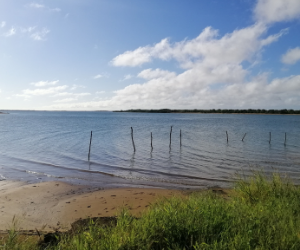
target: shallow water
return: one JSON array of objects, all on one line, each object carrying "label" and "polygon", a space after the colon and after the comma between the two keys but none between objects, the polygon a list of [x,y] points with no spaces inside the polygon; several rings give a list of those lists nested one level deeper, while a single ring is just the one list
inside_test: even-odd
[{"label": "shallow water", "polygon": [[[0,178],[30,181],[38,180],[43,181],[60,178],[68,181],[79,182],[102,186],[115,186],[142,185],[164,187],[194,188],[216,186],[226,187],[234,180],[236,171],[249,175],[252,169],[262,169],[267,172],[276,171],[287,173],[296,183],[300,175],[300,116],[292,115],[249,115],[227,114],[156,114],[134,113],[96,112],[45,112],[11,111],[9,115],[0,115]],[[91,130],[93,134],[90,161],[88,161],[88,152]],[[136,152],[133,151],[130,127],[133,127]],[[153,132],[153,151],[150,146],[150,132]],[[171,148],[170,146],[170,125],[173,125]],[[180,128],[182,132],[182,146],[180,146]],[[226,131],[228,131],[229,141],[226,140]],[[284,145],[286,131],[288,139]],[[271,141],[269,144],[269,132],[271,132]],[[241,141],[246,132],[246,137]]]}]

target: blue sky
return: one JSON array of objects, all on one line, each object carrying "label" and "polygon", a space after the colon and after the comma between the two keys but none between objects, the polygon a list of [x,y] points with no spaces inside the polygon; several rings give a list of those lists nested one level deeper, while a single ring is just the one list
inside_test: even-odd
[{"label": "blue sky", "polygon": [[15,0],[0,2],[0,109],[61,110],[111,110],[137,108],[179,108],[184,109],[237,108],[287,108],[300,109],[300,0],[219,0],[205,1],[191,0],[187,1],[179,0],[67,0],[35,1]]}]

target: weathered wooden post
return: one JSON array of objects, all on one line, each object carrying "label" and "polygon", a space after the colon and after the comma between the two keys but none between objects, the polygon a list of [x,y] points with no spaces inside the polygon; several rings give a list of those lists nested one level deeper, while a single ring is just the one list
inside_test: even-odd
[{"label": "weathered wooden post", "polygon": [[245,133],[242,139],[242,141],[243,141],[247,133]]},{"label": "weathered wooden post", "polygon": [[269,145],[271,142],[271,132],[269,132]]},{"label": "weathered wooden post", "polygon": [[152,141],[153,139],[152,135],[152,131],[151,133],[151,152],[153,150],[153,146]]},{"label": "weathered wooden post", "polygon": [[180,131],[180,148],[182,145],[182,137],[181,128]]},{"label": "weathered wooden post", "polygon": [[131,135],[132,141],[134,152],[136,151],[135,145],[133,137],[133,129],[131,126]]},{"label": "weathered wooden post", "polygon": [[286,145],[286,140],[287,136],[286,135],[286,131],[285,133],[285,138],[284,145]]},{"label": "weathered wooden post", "polygon": [[226,130],[227,142],[228,144],[228,132]]},{"label": "weathered wooden post", "polygon": [[88,157],[88,161],[90,161],[90,153],[91,149],[92,135],[92,130],[91,132],[90,139],[89,150]]},{"label": "weathered wooden post", "polygon": [[169,146],[171,149],[171,142],[172,128],[174,126],[171,126],[170,135],[170,142]]}]

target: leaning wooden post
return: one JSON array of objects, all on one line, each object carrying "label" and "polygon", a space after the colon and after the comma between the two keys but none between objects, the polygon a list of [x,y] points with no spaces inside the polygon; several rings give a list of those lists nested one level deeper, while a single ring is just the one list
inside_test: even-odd
[{"label": "leaning wooden post", "polygon": [[170,135],[170,142],[169,146],[171,149],[171,142],[172,128],[174,126],[171,126]]},{"label": "leaning wooden post", "polygon": [[133,129],[131,126],[131,135],[132,141],[134,152],[136,151],[135,145],[133,137]]},{"label": "leaning wooden post", "polygon": [[153,146],[152,141],[153,139],[152,135],[152,131],[151,133],[151,152],[153,150]]},{"label": "leaning wooden post", "polygon": [[242,141],[243,141],[247,133],[245,133],[242,139]]},{"label": "leaning wooden post", "polygon": [[269,145],[271,142],[271,132],[269,132]]},{"label": "leaning wooden post", "polygon": [[91,149],[92,135],[92,130],[91,132],[90,139],[89,150],[88,157],[88,161],[90,161],[90,153]]},{"label": "leaning wooden post", "polygon": [[286,137],[286,131],[285,133],[285,138],[284,145],[286,145],[286,139],[287,135]]},{"label": "leaning wooden post", "polygon": [[228,144],[228,132],[226,130],[227,142]]},{"label": "leaning wooden post", "polygon": [[182,145],[182,137],[181,128],[180,131],[180,148]]}]

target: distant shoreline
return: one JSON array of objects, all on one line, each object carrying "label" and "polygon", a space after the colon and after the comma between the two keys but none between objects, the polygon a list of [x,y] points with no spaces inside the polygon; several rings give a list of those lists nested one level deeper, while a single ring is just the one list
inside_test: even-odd
[{"label": "distant shoreline", "polygon": [[272,109],[268,110],[262,109],[240,109],[242,110],[234,109],[236,110],[230,109],[213,109],[207,110],[193,109],[189,110],[185,109],[186,110],[174,109],[175,110],[169,109],[131,109],[129,110],[125,110],[113,111],[116,112],[121,112],[142,113],[176,113],[197,114],[241,114],[270,115],[300,115],[300,110],[286,109],[276,110]]},{"label": "distant shoreline", "polygon": [[[220,110],[222,109],[213,109],[207,110],[193,109],[189,110],[185,109],[149,109],[132,109],[128,110],[85,110],[87,111],[79,110],[8,110],[12,112],[16,111],[27,112],[117,112],[126,113],[124,112],[131,113],[167,113],[190,114],[242,114],[265,115],[300,115],[300,110],[286,109],[276,110],[272,109],[268,110],[262,109],[250,109],[246,110],[244,109],[240,110],[226,109]],[[7,112],[0,111],[0,115],[3,114],[10,114],[6,111]]]}]

